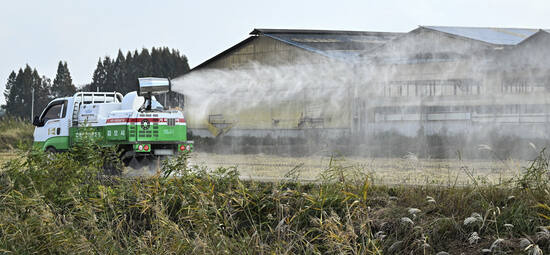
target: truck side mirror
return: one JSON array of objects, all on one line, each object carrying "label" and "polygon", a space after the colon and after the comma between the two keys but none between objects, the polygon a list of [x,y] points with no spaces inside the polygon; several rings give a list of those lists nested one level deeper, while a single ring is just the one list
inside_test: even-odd
[{"label": "truck side mirror", "polygon": [[41,123],[39,117],[40,116],[35,116],[32,124],[35,126],[39,127]]}]

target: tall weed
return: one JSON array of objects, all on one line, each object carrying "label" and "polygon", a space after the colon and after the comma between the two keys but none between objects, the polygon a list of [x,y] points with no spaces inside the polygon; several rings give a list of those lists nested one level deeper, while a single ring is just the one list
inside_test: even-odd
[{"label": "tall weed", "polygon": [[549,242],[543,240],[545,232],[538,227],[548,223],[542,215],[549,215],[545,206],[536,207],[541,211],[532,210],[535,205],[548,201],[548,195],[535,195],[525,189],[533,191],[548,189],[541,184],[526,188],[520,183],[532,177],[519,178],[516,186],[479,186],[473,187],[441,186],[388,186],[372,185],[371,178],[361,169],[342,166],[336,158],[326,168],[317,182],[299,183],[297,168],[289,175],[290,179],[279,183],[242,181],[236,168],[207,169],[199,166],[188,166],[188,153],[165,161],[158,175],[134,178],[105,175],[105,166],[118,163],[105,158],[116,158],[116,149],[102,148],[88,140],[69,152],[51,155],[33,151],[7,163],[0,175],[0,251],[18,253],[50,253],[153,254],[166,253],[237,254],[248,253],[303,254],[433,254],[442,251],[457,253],[479,253],[484,248],[490,248],[496,239],[499,251],[520,252],[520,238],[531,247],[547,251]]}]

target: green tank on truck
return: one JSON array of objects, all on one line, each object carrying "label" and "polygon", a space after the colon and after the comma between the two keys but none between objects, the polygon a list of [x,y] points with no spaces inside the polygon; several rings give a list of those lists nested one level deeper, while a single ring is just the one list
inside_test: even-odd
[{"label": "green tank on truck", "polygon": [[140,91],[127,93],[124,97],[121,93],[113,92],[79,92],[70,97],[58,98],[51,101],[40,115],[35,117],[33,122],[35,126],[34,137],[34,146],[44,151],[53,152],[66,151],[72,146],[82,141],[82,136],[87,135],[103,146],[117,146],[122,152],[122,159],[126,163],[135,158],[141,159],[175,155],[180,152],[191,151],[194,143],[187,140],[187,128],[185,119],[182,112],[177,110],[167,110],[157,101],[153,95],[167,92],[169,87],[169,80],[161,78],[148,77],[139,79]]}]

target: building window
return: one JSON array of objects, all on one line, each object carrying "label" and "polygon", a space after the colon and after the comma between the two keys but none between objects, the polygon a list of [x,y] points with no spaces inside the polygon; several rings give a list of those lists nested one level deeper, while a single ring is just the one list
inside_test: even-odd
[{"label": "building window", "polygon": [[532,93],[545,92],[550,91],[550,77],[542,77],[540,78],[529,79],[515,78],[507,78],[502,81],[501,89],[503,93],[510,94],[517,94]]},{"label": "building window", "polygon": [[452,79],[448,80],[423,80],[401,81],[392,81],[384,85],[384,91],[383,95],[387,97],[391,97],[414,96],[418,97],[431,96],[451,96],[474,95],[480,94],[480,86],[478,82],[470,79]]}]

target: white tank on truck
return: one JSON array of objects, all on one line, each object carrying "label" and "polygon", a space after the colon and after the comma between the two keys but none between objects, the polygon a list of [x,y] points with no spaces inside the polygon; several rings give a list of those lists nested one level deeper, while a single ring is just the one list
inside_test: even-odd
[{"label": "white tank on truck", "polygon": [[169,92],[170,80],[163,78],[145,77],[147,78],[139,78],[139,92],[130,92],[124,96],[120,93],[114,92],[79,92],[70,97],[57,98],[50,102],[39,116],[35,117],[33,123],[35,127],[34,136],[34,145],[41,150],[51,152],[66,151],[79,142],[79,137],[86,133],[91,135],[101,146],[117,146],[121,153],[123,162],[128,163],[133,159],[141,160],[174,155],[180,152],[189,151],[193,148],[193,142],[187,140],[187,126],[182,111],[166,109],[155,99],[154,95]]}]

